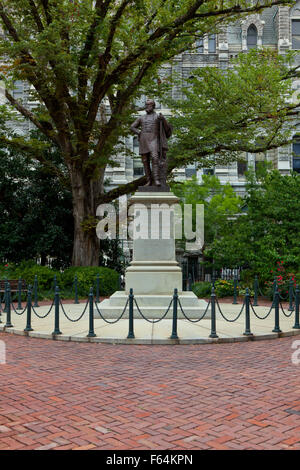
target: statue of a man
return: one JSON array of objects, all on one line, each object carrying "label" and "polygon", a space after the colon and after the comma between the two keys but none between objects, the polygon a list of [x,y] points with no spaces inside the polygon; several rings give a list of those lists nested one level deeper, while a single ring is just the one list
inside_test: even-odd
[{"label": "statue of a man", "polygon": [[[166,150],[168,149],[167,140],[172,134],[172,129],[170,125],[162,114],[157,115],[154,110],[155,108],[155,101],[151,99],[146,101],[146,114],[137,118],[135,122],[131,125],[131,129],[139,138],[139,152],[142,158],[145,173],[147,180],[146,186],[166,186],[166,181],[167,166],[166,157]],[[152,163],[152,171],[151,173],[150,162]]]}]

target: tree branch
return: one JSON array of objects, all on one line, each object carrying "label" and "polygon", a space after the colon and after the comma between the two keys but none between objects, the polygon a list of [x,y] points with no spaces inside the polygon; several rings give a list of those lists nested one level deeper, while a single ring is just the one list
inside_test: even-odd
[{"label": "tree branch", "polygon": [[60,145],[57,139],[57,137],[51,123],[49,122],[46,124],[43,123],[36,118],[33,113],[32,113],[27,109],[8,92],[8,90],[5,90],[5,95],[8,100],[14,108],[18,110],[25,118],[30,120],[38,129],[56,145]]}]

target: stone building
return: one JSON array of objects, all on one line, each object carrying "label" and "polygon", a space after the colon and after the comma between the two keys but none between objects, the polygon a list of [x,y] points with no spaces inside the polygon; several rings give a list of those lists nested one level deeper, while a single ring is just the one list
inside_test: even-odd
[{"label": "stone building", "polygon": [[[183,79],[191,75],[194,68],[210,65],[216,67],[227,68],[230,60],[240,52],[245,52],[254,47],[268,47],[283,53],[289,49],[300,50],[300,0],[293,8],[277,6],[264,10],[261,14],[254,14],[230,26],[220,34],[207,36],[196,40],[194,52],[186,52],[176,57],[170,65],[166,65],[161,69],[168,74],[173,73]],[[239,195],[243,195],[245,191],[245,172],[250,165],[255,166],[256,162],[265,159],[273,163],[274,168],[278,168],[282,174],[287,174],[292,170],[300,172],[300,138],[295,137],[295,141],[293,145],[270,151],[263,155],[248,154],[244,156],[246,161],[223,166],[217,166],[213,169],[205,169],[198,170],[193,166],[176,171],[176,178],[180,180],[196,175],[200,182],[203,173],[214,173],[224,183],[229,182]],[[143,166],[138,154],[138,145],[137,138],[132,136],[127,139],[125,144],[129,146],[136,153],[137,158],[133,159],[120,154],[118,158],[119,167],[107,168],[107,177],[111,187],[130,181],[143,174]],[[161,109],[158,102],[158,110],[168,116],[168,109]],[[300,79],[294,82],[295,90],[300,87]],[[173,95],[179,94],[179,90],[173,89]]]}]

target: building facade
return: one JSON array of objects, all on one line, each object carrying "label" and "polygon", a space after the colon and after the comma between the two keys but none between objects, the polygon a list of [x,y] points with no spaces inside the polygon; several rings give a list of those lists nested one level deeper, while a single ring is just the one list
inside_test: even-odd
[{"label": "building facade", "polygon": [[[267,47],[283,53],[289,50],[300,50],[300,0],[299,0],[293,8],[277,6],[264,10],[261,14],[254,14],[227,27],[220,35],[210,35],[197,39],[193,51],[184,53],[176,57],[171,64],[165,65],[162,69],[167,75],[174,74],[183,80],[191,75],[194,68],[208,66],[224,68],[228,67],[231,59],[241,52],[247,53],[248,50],[254,47]],[[255,166],[258,161],[267,160],[283,174],[289,174],[292,170],[300,172],[300,123],[299,126],[299,139],[295,134],[295,143],[291,145],[270,151],[265,154],[243,154],[245,161],[237,162],[222,166],[217,166],[213,169],[206,169],[196,170],[195,165],[175,171],[176,179],[183,180],[195,174],[200,182],[203,174],[214,173],[223,184],[229,182],[237,193],[241,196],[245,194],[245,171],[251,166]],[[119,166],[107,169],[107,177],[110,187],[129,182],[143,174],[143,166],[138,154],[138,145],[137,138],[133,136],[126,139],[125,145],[129,146],[137,155],[134,159],[120,154],[117,159]],[[162,109],[158,102],[158,110],[167,116],[169,109]],[[300,80],[295,80],[294,85],[295,91],[300,88]],[[173,88],[173,97],[180,96],[180,90]]]}]

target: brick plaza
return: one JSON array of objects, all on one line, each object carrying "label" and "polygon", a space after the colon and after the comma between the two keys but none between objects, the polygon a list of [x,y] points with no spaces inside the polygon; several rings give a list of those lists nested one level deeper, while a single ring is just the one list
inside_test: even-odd
[{"label": "brick plaza", "polygon": [[0,365],[0,449],[89,449],[108,450],[170,449],[174,450],[217,449],[296,449],[300,450],[300,366],[292,363],[292,345],[297,337],[241,343],[194,345],[120,345],[67,342],[33,338],[0,333],[0,340],[5,341],[7,363]]}]

